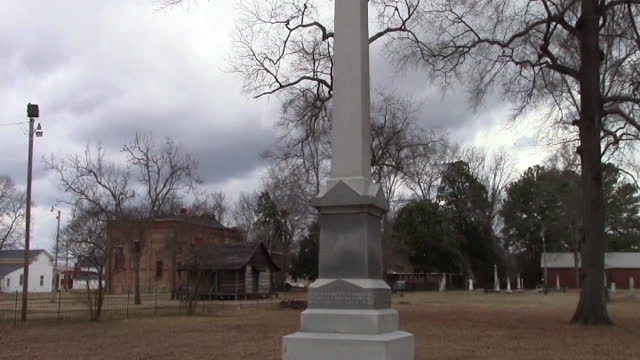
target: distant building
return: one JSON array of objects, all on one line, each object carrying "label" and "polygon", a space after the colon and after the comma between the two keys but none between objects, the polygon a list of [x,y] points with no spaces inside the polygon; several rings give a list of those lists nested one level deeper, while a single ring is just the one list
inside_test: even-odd
[{"label": "distant building", "polygon": [[73,279],[75,271],[74,267],[63,265],[58,265],[56,273],[56,278],[58,282],[58,290],[69,290],[73,288]]},{"label": "distant building", "polygon": [[163,289],[167,291],[176,291],[178,284],[178,269],[186,258],[196,249],[206,245],[242,244],[242,234],[237,230],[223,226],[213,218],[187,215],[184,211],[178,216],[154,219],[150,221],[113,221],[108,224],[108,244],[106,266],[107,289],[113,292],[125,292],[134,290],[134,279],[135,275],[134,258],[136,246],[140,247],[140,287],[142,291],[152,291],[156,289]]},{"label": "distant building", "polygon": [[[607,287],[611,287],[611,283],[616,283],[616,288],[621,289],[628,289],[630,280],[633,276],[635,286],[639,288],[640,282],[640,253],[626,253],[613,252],[605,254],[605,275]],[[577,288],[576,279],[575,258],[573,252],[564,252],[562,253],[543,253],[541,259],[541,267],[547,269],[546,287],[550,288],[556,288],[558,284],[562,288]],[[581,260],[578,254],[578,269],[581,265]]]},{"label": "distant building", "polygon": [[[23,276],[24,250],[4,250],[0,252],[0,292],[10,293],[11,292],[22,291],[23,285]],[[29,292],[51,292],[53,283],[53,258],[46,250],[29,250],[30,259],[28,289]]]},{"label": "distant building", "polygon": [[[104,288],[106,284],[104,269],[98,269],[97,264],[102,266],[105,260],[101,257],[97,259],[91,259],[84,257],[80,257],[76,263],[71,277],[72,281],[71,289],[87,289],[94,290],[99,288],[99,284],[102,283],[102,288]],[[103,274],[100,274],[101,270]]]},{"label": "distant building", "polygon": [[258,244],[206,244],[198,248],[197,253],[192,256],[188,254],[183,255],[181,263],[178,268],[177,295],[182,296],[189,294],[213,298],[225,297],[232,298],[265,297],[273,293],[275,289],[274,285],[273,276],[279,269],[262,242]]}]

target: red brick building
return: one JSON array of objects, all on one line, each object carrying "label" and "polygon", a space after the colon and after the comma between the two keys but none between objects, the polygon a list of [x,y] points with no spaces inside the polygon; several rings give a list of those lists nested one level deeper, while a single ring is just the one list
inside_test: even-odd
[{"label": "red brick building", "polygon": [[[615,283],[617,289],[629,289],[630,278],[634,278],[635,289],[640,287],[640,253],[605,253],[605,276],[606,286],[610,289],[611,283]],[[549,288],[555,288],[559,286],[561,288],[577,288],[576,279],[575,258],[573,253],[543,253],[541,260],[541,267],[547,270],[546,286]],[[582,266],[578,255],[578,267]]]},{"label": "red brick building", "polygon": [[140,288],[142,292],[158,289],[168,291],[175,291],[179,284],[179,267],[200,247],[207,245],[242,244],[242,235],[238,230],[225,227],[212,218],[181,215],[172,217],[160,218],[149,221],[116,221],[108,223],[109,246],[107,250],[108,255],[106,268],[107,290],[113,292],[122,292],[133,291],[135,274],[135,251],[139,246],[140,260]]}]

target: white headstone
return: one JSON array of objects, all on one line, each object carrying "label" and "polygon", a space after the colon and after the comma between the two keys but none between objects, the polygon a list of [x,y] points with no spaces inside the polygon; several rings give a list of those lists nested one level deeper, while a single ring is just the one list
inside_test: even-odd
[{"label": "white headstone", "polygon": [[611,293],[616,293],[616,284],[615,282],[611,282]]},{"label": "white headstone", "polygon": [[512,293],[511,285],[510,281],[510,277],[507,276],[506,281],[507,279],[506,292],[508,293]]},{"label": "white headstone", "polygon": [[468,282],[468,287],[469,291],[474,291],[474,286],[473,279],[469,279]]},{"label": "white headstone", "polygon": [[444,292],[446,289],[446,275],[444,272],[440,281],[439,287],[439,291],[441,292]]},{"label": "white headstone", "polygon": [[635,294],[634,293],[635,281],[634,277],[630,277],[629,280],[629,294],[631,298],[634,298]]},{"label": "white headstone", "polygon": [[522,290],[522,286],[520,274],[518,274],[517,277],[517,290],[520,291]]},{"label": "white headstone", "polygon": [[560,279],[559,275],[556,275],[556,289],[559,290],[561,289],[560,280]]},{"label": "white headstone", "polygon": [[494,265],[494,291],[496,292],[500,292],[500,285],[498,275],[498,270],[497,265]]}]

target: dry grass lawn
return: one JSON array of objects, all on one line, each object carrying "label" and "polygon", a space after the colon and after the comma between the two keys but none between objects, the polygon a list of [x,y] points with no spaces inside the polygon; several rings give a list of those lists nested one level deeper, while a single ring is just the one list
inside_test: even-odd
[{"label": "dry grass lawn", "polygon": [[[543,295],[537,294],[470,294],[464,292],[416,293],[394,298],[395,306],[401,313],[401,328],[416,335],[417,360],[489,359],[493,360],[562,359],[599,360],[614,359],[640,359],[640,300],[631,300],[621,293],[615,296],[610,306],[610,312],[617,325],[613,327],[589,328],[569,325],[568,321],[576,305],[577,297],[576,293]],[[274,309],[225,310],[208,317],[174,317],[148,318],[97,323],[62,321],[32,322],[14,329],[7,323],[0,325],[0,359],[66,359],[70,360],[113,359],[141,360],[146,359],[225,359],[273,360],[280,359],[281,337],[298,329],[298,311]]]}]

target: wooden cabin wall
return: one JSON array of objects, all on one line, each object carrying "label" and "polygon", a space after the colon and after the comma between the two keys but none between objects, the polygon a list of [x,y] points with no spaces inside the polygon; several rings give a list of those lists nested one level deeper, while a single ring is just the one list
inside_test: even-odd
[{"label": "wooden cabin wall", "polygon": [[248,294],[257,294],[266,295],[270,293],[271,289],[270,271],[267,267],[266,271],[262,271],[258,273],[257,284],[257,292],[254,292],[254,282],[253,273],[254,271],[252,266],[246,266],[245,275],[245,288]]},{"label": "wooden cabin wall", "polygon": [[239,296],[245,294],[245,279],[246,275],[244,269],[238,271],[232,270],[217,271],[218,281],[216,293],[221,294],[230,295],[234,295],[236,292],[236,273],[237,275],[237,292]]},{"label": "wooden cabin wall", "polygon": [[259,294],[270,294],[271,292],[271,276],[270,274],[271,272],[268,268],[266,271],[262,272],[259,273],[259,279],[258,290]]}]

